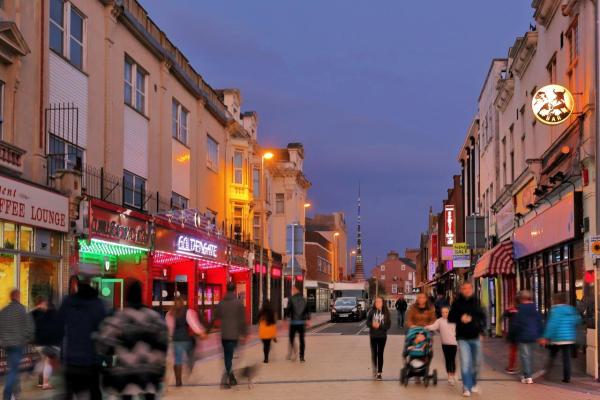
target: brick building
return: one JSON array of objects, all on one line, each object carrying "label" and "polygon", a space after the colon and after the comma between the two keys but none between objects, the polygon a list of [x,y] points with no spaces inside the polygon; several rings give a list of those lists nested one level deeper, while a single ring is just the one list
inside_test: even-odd
[{"label": "brick building", "polygon": [[328,240],[326,236],[318,232],[310,231],[305,232],[305,248],[306,272],[305,287],[308,305],[311,312],[318,312],[327,311],[329,307],[329,283],[332,282],[334,251],[333,244]]},{"label": "brick building", "polygon": [[372,270],[372,277],[376,277],[380,283],[384,286],[385,298],[394,300],[398,298],[400,294],[411,294],[415,286],[416,272],[416,265],[412,260],[406,257],[400,257],[399,253],[390,250],[385,261],[376,266]]}]

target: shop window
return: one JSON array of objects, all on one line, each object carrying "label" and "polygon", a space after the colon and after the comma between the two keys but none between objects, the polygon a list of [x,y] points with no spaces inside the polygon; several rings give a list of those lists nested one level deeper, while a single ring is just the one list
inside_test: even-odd
[{"label": "shop window", "polygon": [[20,240],[19,241],[19,249],[23,251],[30,252],[34,252],[34,241],[33,228],[26,226],[20,226],[19,236]]},{"label": "shop window", "polygon": [[58,273],[60,264],[59,261],[45,259],[33,257],[23,256],[21,258],[19,276],[20,277],[19,288],[21,291],[21,301],[28,309],[32,309],[35,305],[35,299],[41,297],[49,300],[55,304],[58,304]]},{"label": "shop window", "polygon": [[62,251],[62,236],[60,233],[56,232],[51,232],[50,237],[50,254],[56,256],[57,256],[61,255]]},{"label": "shop window", "polygon": [[7,249],[16,249],[17,238],[16,229],[16,224],[4,222],[3,227],[3,247]]},{"label": "shop window", "polygon": [[9,296],[10,290],[16,286],[16,269],[15,256],[11,254],[4,254],[0,253],[0,309],[7,305],[9,301]]}]

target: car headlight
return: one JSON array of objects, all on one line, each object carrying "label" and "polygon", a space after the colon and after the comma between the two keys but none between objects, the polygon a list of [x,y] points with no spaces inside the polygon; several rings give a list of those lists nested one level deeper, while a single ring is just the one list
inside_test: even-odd
[{"label": "car headlight", "polygon": [[358,308],[357,310],[357,307],[356,307],[352,309],[352,312],[357,312]]}]

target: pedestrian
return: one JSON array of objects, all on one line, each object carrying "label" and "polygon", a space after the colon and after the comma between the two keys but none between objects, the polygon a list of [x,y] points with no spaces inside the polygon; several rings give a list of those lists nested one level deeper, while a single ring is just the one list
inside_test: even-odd
[{"label": "pedestrian", "polygon": [[427,297],[424,293],[418,293],[415,302],[409,309],[406,318],[406,323],[408,328],[417,327],[424,327],[431,324],[436,321],[435,314],[435,310],[430,304]]},{"label": "pedestrian", "polygon": [[518,310],[516,306],[512,305],[503,313],[503,319],[507,320],[508,330],[506,337],[509,346],[508,357],[508,364],[505,370],[508,374],[517,374],[516,364],[518,345],[516,339],[515,318]]},{"label": "pedestrian", "polygon": [[380,381],[382,378],[382,371],[384,359],[384,351],[387,339],[387,332],[391,325],[391,319],[389,310],[382,297],[376,297],[374,307],[368,312],[366,324],[369,329],[371,355],[372,365],[373,377]]},{"label": "pedestrian", "polygon": [[522,372],[521,382],[527,384],[533,384],[532,371],[532,358],[535,344],[542,336],[543,327],[542,316],[537,310],[530,291],[524,290],[518,293],[518,310],[514,318],[514,331],[515,341],[518,345],[518,349]]},{"label": "pedestrian", "polygon": [[310,315],[306,300],[301,293],[301,285],[297,282],[292,288],[292,296],[289,298],[286,313],[290,320],[289,333],[289,344],[288,359],[295,359],[295,347],[294,343],[296,334],[297,333],[299,337],[299,350],[300,362],[305,362],[305,332],[310,320]]},{"label": "pedestrian", "polygon": [[395,307],[397,311],[397,324],[398,328],[400,328],[404,327],[405,316],[406,310],[407,312],[408,305],[404,297],[404,295],[400,295],[398,299],[397,299],[395,303]]},{"label": "pedestrian", "polygon": [[571,360],[570,360],[572,348],[576,342],[578,325],[581,323],[581,318],[575,307],[567,304],[567,293],[556,293],[553,297],[553,305],[550,310],[548,321],[541,342],[549,348],[549,358],[545,373],[549,373],[552,368],[555,359],[559,351],[562,355],[563,367],[563,378],[562,382],[569,383],[571,378]]},{"label": "pedestrian", "polygon": [[186,360],[190,375],[195,364],[196,336],[202,338],[206,337],[206,331],[199,320],[197,312],[186,307],[183,298],[177,297],[174,302],[172,307],[166,316],[166,321],[168,328],[169,335],[173,344],[174,364],[173,368],[176,382],[176,387],[182,387],[182,375],[184,360]]},{"label": "pedestrian", "polygon": [[456,336],[460,352],[461,372],[463,383],[463,396],[470,397],[472,393],[480,393],[481,391],[477,381],[481,362],[481,345],[480,336],[484,332],[486,324],[486,315],[478,300],[474,295],[473,283],[467,282],[461,286],[461,293],[454,302],[450,310],[448,321],[456,324]]},{"label": "pedestrian", "polygon": [[98,291],[91,286],[87,278],[82,278],[78,283],[76,291],[65,298],[59,310],[59,318],[65,332],[62,358],[64,362],[65,393],[65,399],[80,398],[87,395],[89,400],[101,400],[100,381],[100,372],[101,360],[96,351],[93,335],[97,332],[106,315],[106,311],[103,302],[98,296]]},{"label": "pedestrian", "polygon": [[434,299],[434,303],[436,318],[440,318],[441,316],[441,311],[443,307],[447,307],[450,305],[449,304],[443,293],[438,293],[435,300]]},{"label": "pedestrian", "polygon": [[427,329],[431,331],[438,331],[440,335],[445,362],[446,370],[448,377],[448,383],[455,386],[456,382],[455,376],[456,370],[456,355],[457,351],[456,328],[456,324],[448,321],[448,318],[450,310],[448,306],[444,306],[441,310],[441,317],[437,319],[434,323],[425,327]]},{"label": "pedestrian", "polygon": [[143,305],[142,296],[143,289],[140,281],[132,280],[127,283],[125,302],[125,307],[103,321],[101,325],[97,340],[97,348],[100,354],[106,357],[112,357],[113,361],[105,370],[103,376],[103,385],[108,392],[116,394],[123,400],[132,400],[136,395],[138,399],[154,400],[159,392],[165,375],[166,363],[166,356],[168,348],[168,331],[165,322],[157,312]]},{"label": "pedestrian", "polygon": [[235,293],[235,284],[230,282],[227,286],[227,293],[223,299],[216,308],[215,316],[215,320],[220,320],[222,345],[223,349],[225,370],[221,382],[221,387],[227,389],[238,384],[232,368],[234,352],[239,342],[245,340],[247,336],[247,327],[245,315],[245,308],[241,301],[236,298]]},{"label": "pedestrian", "polygon": [[27,312],[25,307],[20,302],[20,290],[14,289],[9,293],[10,303],[0,311],[0,347],[4,348],[6,354],[8,371],[5,382],[3,394],[3,400],[11,400],[19,393],[19,365],[26,345],[34,339],[34,323],[32,318]]},{"label": "pedestrian", "polygon": [[34,343],[41,360],[35,368],[39,373],[37,386],[45,390],[53,388],[50,382],[54,366],[58,364],[58,360],[60,353],[60,347],[63,333],[61,325],[58,320],[57,312],[48,299],[38,295],[35,300],[36,307],[30,313],[35,325]]},{"label": "pedestrian", "polygon": [[259,325],[258,334],[259,332],[259,337],[262,341],[263,345],[264,361],[263,359],[264,364],[269,362],[269,355],[272,341],[277,342],[277,333],[275,311],[270,300],[266,299],[263,303],[258,315]]}]

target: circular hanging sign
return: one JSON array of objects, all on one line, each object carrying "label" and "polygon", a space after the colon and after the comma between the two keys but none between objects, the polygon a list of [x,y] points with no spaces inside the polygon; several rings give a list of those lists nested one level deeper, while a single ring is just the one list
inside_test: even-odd
[{"label": "circular hanging sign", "polygon": [[552,84],[543,87],[538,90],[533,97],[532,102],[532,109],[534,114],[539,121],[548,125],[556,125],[562,123],[572,114],[574,107],[574,100],[570,91],[561,85]]}]

